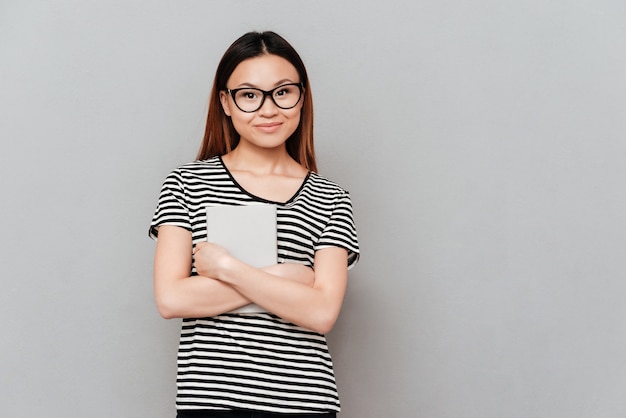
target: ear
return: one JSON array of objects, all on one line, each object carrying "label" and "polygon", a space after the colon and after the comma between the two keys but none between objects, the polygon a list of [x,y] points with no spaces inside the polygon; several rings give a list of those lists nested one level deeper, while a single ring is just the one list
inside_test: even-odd
[{"label": "ear", "polygon": [[223,109],[226,115],[230,117],[231,115],[230,108],[230,104],[228,98],[228,94],[224,91],[220,91],[219,93],[220,97],[220,101]]},{"label": "ear", "polygon": [[301,111],[304,105],[305,98],[307,93],[306,88],[303,87],[302,90],[302,95],[301,99],[298,104],[298,105]]}]

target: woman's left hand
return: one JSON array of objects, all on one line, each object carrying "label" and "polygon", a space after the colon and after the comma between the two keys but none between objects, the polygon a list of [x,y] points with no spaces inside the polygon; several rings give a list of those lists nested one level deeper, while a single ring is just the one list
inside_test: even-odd
[{"label": "woman's left hand", "polygon": [[199,275],[206,277],[217,279],[220,279],[222,272],[226,269],[228,265],[234,258],[225,248],[217,244],[208,242],[201,242],[195,245],[193,252],[194,260],[194,264]]}]

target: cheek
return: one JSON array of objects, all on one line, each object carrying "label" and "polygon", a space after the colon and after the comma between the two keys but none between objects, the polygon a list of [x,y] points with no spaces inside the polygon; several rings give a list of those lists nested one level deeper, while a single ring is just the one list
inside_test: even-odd
[{"label": "cheek", "polygon": [[290,110],[288,116],[289,118],[297,124],[299,124],[301,117],[301,106],[297,106],[299,107]]},{"label": "cheek", "polygon": [[291,109],[289,110],[283,111],[283,115],[285,123],[284,130],[285,128],[285,133],[288,137],[292,135],[298,128],[301,122],[301,111],[298,109]]},{"label": "cheek", "polygon": [[236,112],[231,115],[230,119],[233,121],[233,125],[238,126],[244,126],[249,124],[251,122],[254,117],[247,114],[243,114],[240,112]]},{"label": "cheek", "polygon": [[240,129],[244,129],[250,123],[254,116],[250,116],[246,114],[241,114],[241,112],[235,112],[235,113],[231,115],[231,120],[235,129],[239,132]]}]

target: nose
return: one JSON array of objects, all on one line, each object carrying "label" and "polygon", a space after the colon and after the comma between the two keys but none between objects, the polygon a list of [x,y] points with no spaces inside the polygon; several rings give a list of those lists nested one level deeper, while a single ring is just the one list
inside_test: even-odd
[{"label": "nose", "polygon": [[266,93],[265,98],[264,96],[264,101],[261,106],[257,111],[259,114],[263,116],[272,115],[276,114],[278,112],[278,108],[274,102],[271,93]]}]

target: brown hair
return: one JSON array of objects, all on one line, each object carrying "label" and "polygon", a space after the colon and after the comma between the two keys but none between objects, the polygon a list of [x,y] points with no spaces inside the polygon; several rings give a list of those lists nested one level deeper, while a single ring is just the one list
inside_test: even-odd
[{"label": "brown hair", "polygon": [[234,127],[230,118],[225,114],[220,101],[220,92],[226,89],[226,83],[237,66],[244,60],[267,54],[275,55],[283,58],[290,62],[296,69],[304,89],[300,120],[299,124],[294,133],[287,139],[286,144],[287,151],[291,157],[310,171],[317,171],[313,137],[313,107],[311,91],[305,65],[295,50],[282,36],[270,31],[265,32],[249,32],[238,39],[227,49],[218,65],[210,98],[207,120],[204,137],[196,159],[203,160],[216,156],[225,154],[236,148],[240,138]]}]

